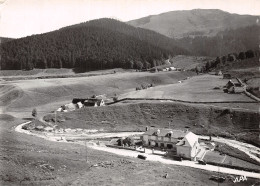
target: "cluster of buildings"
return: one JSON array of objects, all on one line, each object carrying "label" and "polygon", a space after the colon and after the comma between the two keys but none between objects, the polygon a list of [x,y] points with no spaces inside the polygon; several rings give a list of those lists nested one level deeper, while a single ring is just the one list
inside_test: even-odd
[{"label": "cluster of buildings", "polygon": [[246,90],[246,86],[245,85],[240,79],[236,78],[237,79],[233,78],[232,78],[231,74],[227,73],[222,73],[222,71],[220,70],[215,72],[215,75],[219,76],[223,76],[223,79],[229,79],[229,80],[225,86],[223,87],[223,91],[226,93],[242,93]]},{"label": "cluster of buildings", "polygon": [[160,66],[154,67],[149,70],[151,72],[166,71],[182,71],[182,69],[181,68],[177,68],[172,66],[166,65],[168,66]]},{"label": "cluster of buildings", "polygon": [[196,156],[198,155],[201,150],[199,141],[198,140],[198,136],[193,133],[189,131],[186,131],[169,129],[150,127],[146,127],[146,130],[142,137],[143,145],[149,147],[158,147],[174,151],[176,151],[176,155],[183,158],[191,160],[196,160]]},{"label": "cluster of buildings", "polygon": [[72,103],[70,103],[63,105],[59,108],[56,110],[59,112],[65,112],[72,111],[85,107],[92,107],[105,106],[105,102],[103,98],[95,96],[94,96],[90,98],[74,98],[72,101]]},{"label": "cluster of buildings", "polygon": [[246,89],[246,87],[238,78],[236,83],[235,81],[237,80],[232,80],[231,78],[225,86],[224,85],[223,91],[226,93],[243,93]]}]

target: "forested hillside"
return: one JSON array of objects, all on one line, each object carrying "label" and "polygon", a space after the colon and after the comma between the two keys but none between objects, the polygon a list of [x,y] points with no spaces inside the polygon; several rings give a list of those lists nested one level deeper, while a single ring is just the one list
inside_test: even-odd
[{"label": "forested hillside", "polygon": [[3,43],[13,40],[13,38],[0,37],[0,44]]},{"label": "forested hillside", "polygon": [[43,68],[77,68],[85,71],[97,69],[118,68],[147,68],[162,63],[160,62],[172,55],[179,54],[188,54],[185,50],[179,48],[174,45],[174,41],[152,31],[141,29],[137,29],[124,23],[110,19],[100,19],[68,27],[48,33],[22,38],[1,44],[1,69],[22,69]]},{"label": "forested hillside", "polygon": [[187,51],[179,47],[177,42],[175,40],[165,36],[157,33],[157,32],[145,29],[140,28],[136,28],[127,24],[121,22],[113,19],[103,18],[102,19],[94,20],[79,24],[63,28],[63,29],[67,29],[79,27],[88,27],[92,26],[107,29],[125,34],[129,36],[134,37],[139,40],[147,42],[155,46],[172,51],[177,54],[178,53],[182,53],[187,54]]},{"label": "forested hillside", "polygon": [[260,26],[254,25],[255,26],[250,26],[242,28],[232,30],[228,30],[220,32],[215,36],[213,37],[200,36],[194,37],[188,37],[177,40],[179,44],[179,45],[188,50],[191,54],[195,55],[204,56],[219,56],[226,55],[230,53],[238,53],[241,51],[245,51],[250,49],[254,50],[258,49],[259,41]]}]

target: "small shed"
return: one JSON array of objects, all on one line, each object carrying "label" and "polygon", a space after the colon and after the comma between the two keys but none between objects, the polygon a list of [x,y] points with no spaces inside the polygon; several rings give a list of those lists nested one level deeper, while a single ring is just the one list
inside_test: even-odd
[{"label": "small shed", "polygon": [[78,102],[77,105],[78,108],[82,108],[83,106],[84,105],[80,102]]},{"label": "small shed", "polygon": [[169,67],[170,71],[175,71],[178,70],[174,67]]}]

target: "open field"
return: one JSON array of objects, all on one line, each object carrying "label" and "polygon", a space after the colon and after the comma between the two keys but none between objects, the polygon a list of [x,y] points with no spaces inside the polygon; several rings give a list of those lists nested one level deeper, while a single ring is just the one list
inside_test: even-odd
[{"label": "open field", "polygon": [[[255,101],[243,94],[230,94],[224,93],[222,87],[229,81],[221,77],[223,76],[205,75],[198,75],[200,76],[195,76],[187,80],[183,80],[182,83],[158,86],[144,90],[134,91],[120,95],[119,99],[126,98],[152,98],[169,99],[173,99],[186,101],[199,102],[210,102],[241,101],[250,102]],[[220,89],[213,89],[217,87]]]}]

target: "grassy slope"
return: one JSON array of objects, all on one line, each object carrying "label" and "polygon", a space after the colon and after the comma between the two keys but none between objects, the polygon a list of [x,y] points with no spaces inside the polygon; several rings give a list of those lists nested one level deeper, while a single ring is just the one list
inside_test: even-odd
[{"label": "grassy slope", "polygon": [[[87,150],[81,146],[73,144],[57,143],[48,141],[35,137],[15,132],[10,128],[23,121],[2,114],[0,117],[1,156],[0,163],[0,184],[3,185],[88,185],[142,185],[145,183],[155,185],[186,185],[210,185],[217,184],[213,181],[208,179],[213,173],[206,171],[178,166],[166,165],[159,163],[140,160],[136,158],[124,157],[100,151],[96,151],[89,148]],[[255,184],[258,180],[249,178],[247,182],[242,182],[235,185],[240,185]],[[112,164],[105,167],[91,167],[93,164],[107,162]],[[233,181],[227,180],[222,184],[223,186],[230,185]],[[43,163],[51,166],[54,170],[42,167]],[[163,176],[167,173],[169,175],[166,180]],[[221,176],[226,176],[221,174]]]},{"label": "grassy slope", "polygon": [[[222,87],[229,81],[219,76],[207,75],[198,75],[200,76],[195,76],[191,78],[180,83],[160,86],[155,87],[143,90],[129,92],[120,96],[120,98],[155,98],[174,99],[187,101],[206,102],[211,102],[234,101],[245,101],[249,102],[254,101],[243,94],[227,94],[223,92]],[[214,89],[215,87],[219,87],[219,89]]]},{"label": "grassy slope", "polygon": [[20,88],[12,85],[0,85],[0,106],[4,106],[8,105],[14,100],[22,96],[23,93],[21,89],[18,89]]},{"label": "grassy slope", "polygon": [[188,56],[178,55],[174,57],[169,61],[171,61],[173,66],[178,68],[187,69],[193,69],[197,67],[195,66],[200,66],[205,65],[207,61],[213,59],[210,57],[204,57],[192,56]]},{"label": "grassy slope", "polygon": [[61,68],[63,69],[48,68],[50,69],[43,69],[23,70],[1,70],[0,73],[0,77],[1,79],[10,81],[11,80],[33,79],[37,78],[42,79],[53,78],[58,77],[56,78],[75,77],[81,77],[94,76],[114,73],[114,71],[119,72],[132,71],[134,70],[125,70],[120,68],[114,69],[105,70],[93,71],[81,73],[77,72],[80,70],[74,69]]},{"label": "grassy slope", "polygon": [[[258,125],[259,114],[256,112],[231,110],[224,109],[203,105],[190,105],[178,103],[141,103],[139,104],[131,104],[117,105],[95,108],[90,107],[67,113],[61,113],[57,118],[66,118],[63,122],[58,119],[58,125],[62,128],[76,128],[101,129],[111,131],[143,131],[146,126],[169,127],[169,122],[171,128],[178,129],[183,129],[187,128],[197,134],[204,134],[216,136],[231,137],[231,138],[236,137],[239,139],[243,139],[248,142],[260,146],[260,142],[258,136],[259,132],[257,132],[259,126]],[[50,119],[54,117],[52,114],[44,118],[49,121]],[[250,133],[250,136],[246,135]]]},{"label": "grassy slope", "polygon": [[190,72],[178,72],[160,73],[154,74],[147,72],[142,72],[138,73],[134,72],[128,72],[126,73],[119,73],[100,76],[85,77],[73,78],[45,79],[25,80],[8,82],[7,84],[11,86],[19,87],[23,93],[22,97],[16,100],[6,107],[9,111],[35,107],[42,106],[46,104],[52,104],[56,102],[61,104],[61,102],[66,103],[71,102],[74,97],[81,97],[85,98],[93,95],[106,94],[109,98],[115,94],[119,94],[131,90],[135,90],[135,86],[136,87],[142,84],[148,84],[152,83],[156,85],[159,84],[168,84],[173,83],[188,76],[193,74]]}]

